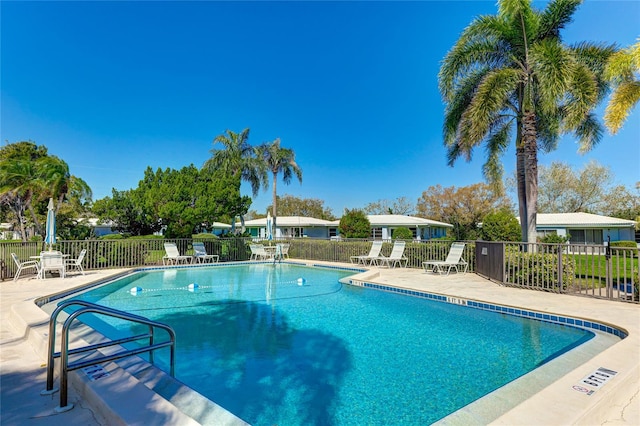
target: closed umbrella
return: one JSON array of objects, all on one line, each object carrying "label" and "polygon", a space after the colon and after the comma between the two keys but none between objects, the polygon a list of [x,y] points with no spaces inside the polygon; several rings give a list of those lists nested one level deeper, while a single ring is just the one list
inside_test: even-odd
[{"label": "closed umbrella", "polygon": [[273,228],[272,230],[273,223],[272,218],[270,213],[269,211],[267,216],[266,223],[266,236],[267,240],[271,241],[273,238]]},{"label": "closed umbrella", "polygon": [[52,245],[56,243],[56,224],[54,208],[53,200],[54,199],[50,198],[48,206],[48,210],[47,214],[45,232],[45,237],[44,241],[49,247],[49,251],[53,250],[52,249]]}]

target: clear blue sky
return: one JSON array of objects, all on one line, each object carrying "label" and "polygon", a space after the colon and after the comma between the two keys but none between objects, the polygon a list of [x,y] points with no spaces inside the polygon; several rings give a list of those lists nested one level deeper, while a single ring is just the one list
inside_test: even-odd
[{"label": "clear blue sky", "polygon": [[[73,174],[84,179],[92,188],[95,200],[111,194],[111,189],[125,190],[136,187],[146,166],[177,169],[192,164],[200,167],[209,156],[213,138],[227,130],[251,129],[250,142],[255,145],[280,138],[283,146],[293,149],[303,172],[303,184],[278,185],[278,194],[321,199],[337,214],[379,200],[404,196],[414,201],[431,185],[464,186],[482,181],[481,168],[485,158],[481,148],[470,163],[460,161],[448,168],[441,133],[443,107],[436,83],[440,62],[464,28],[476,15],[496,13],[495,1],[340,2],[0,2],[1,10],[1,143],[32,140],[68,162]],[[579,156],[575,142],[567,138],[556,152],[539,155],[541,165],[560,160],[580,168],[592,158],[612,168],[618,183],[632,187],[640,178],[640,112],[637,107],[623,130],[615,138],[607,134],[590,154]],[[564,33],[565,43],[587,40],[632,45],[640,34],[640,1],[585,1]],[[263,213],[271,200],[271,189],[256,198],[251,208]],[[508,174],[513,172],[515,156],[511,151],[503,159]]]}]

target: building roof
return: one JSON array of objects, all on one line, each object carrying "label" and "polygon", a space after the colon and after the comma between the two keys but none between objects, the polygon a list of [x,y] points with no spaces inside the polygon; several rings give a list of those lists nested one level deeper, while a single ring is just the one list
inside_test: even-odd
[{"label": "building roof", "polygon": [[[276,219],[276,227],[322,227],[333,226],[336,224],[332,221],[330,221],[308,217],[298,216],[278,216]],[[261,218],[259,219],[249,220],[245,221],[245,227],[266,227],[266,218]],[[241,222],[236,222],[237,227],[241,226]]]},{"label": "building roof", "polygon": [[[367,215],[371,225],[375,227],[384,226],[425,227],[453,227],[453,225],[428,219],[413,216],[395,215]],[[295,216],[278,216],[276,222],[277,227],[337,227],[339,224],[339,220],[331,221],[309,217]],[[245,221],[245,227],[266,227],[266,218],[261,218],[252,220]],[[240,226],[239,221],[235,226]]]},{"label": "building roof", "polygon": [[425,227],[429,226],[448,227],[453,228],[453,225],[446,223],[424,218],[412,216],[398,215],[389,214],[391,215],[367,215],[372,226],[402,226],[407,227],[420,226]]},{"label": "building roof", "polygon": [[563,213],[541,214],[537,214],[537,227],[551,227],[556,226],[570,227],[574,226],[585,227],[634,227],[637,223],[634,221],[593,214],[579,212],[577,213]]}]

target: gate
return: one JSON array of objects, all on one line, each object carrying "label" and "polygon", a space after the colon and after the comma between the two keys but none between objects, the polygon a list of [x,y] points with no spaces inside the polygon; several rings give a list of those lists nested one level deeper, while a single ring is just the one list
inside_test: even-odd
[{"label": "gate", "polygon": [[489,279],[502,283],[504,282],[504,244],[499,242],[477,241],[475,242],[476,258],[476,267],[475,272]]}]

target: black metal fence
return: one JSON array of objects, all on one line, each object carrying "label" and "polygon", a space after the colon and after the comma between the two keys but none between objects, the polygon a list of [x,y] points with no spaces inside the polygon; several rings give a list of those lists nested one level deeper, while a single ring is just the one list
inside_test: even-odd
[{"label": "black metal fence", "polygon": [[[607,248],[597,245],[539,244],[492,242],[466,242],[463,258],[469,263],[469,270],[505,285],[549,292],[595,297],[638,303],[639,272],[638,263],[640,249],[624,248]],[[87,250],[83,265],[86,270],[160,265],[165,254],[163,243],[175,242],[181,254],[193,254],[192,239],[133,239],[80,240],[60,241],[53,247],[73,258],[77,257],[82,249]],[[368,254],[371,244],[370,240],[327,240],[302,238],[286,240],[290,245],[288,257],[307,260],[349,263],[351,256]],[[218,255],[221,261],[244,261],[250,258],[249,244],[255,241],[248,238],[206,238],[202,240],[208,253]],[[418,242],[408,241],[404,252],[410,268],[421,268],[424,261],[446,259],[452,241],[440,241]],[[18,267],[11,258],[11,253],[16,253],[19,259],[27,260],[32,256],[37,256],[44,247],[42,243],[0,242],[0,262],[4,263],[5,268],[0,270],[3,279],[13,277]],[[393,242],[384,242],[381,254],[388,256],[393,246]],[[263,241],[264,244],[275,244],[275,241]]]},{"label": "black metal fence", "polygon": [[505,285],[542,291],[593,297],[639,303],[639,285],[640,279],[639,262],[640,248],[614,248],[598,245],[506,243],[500,242],[476,242],[476,273]]}]

